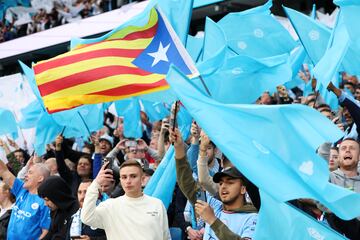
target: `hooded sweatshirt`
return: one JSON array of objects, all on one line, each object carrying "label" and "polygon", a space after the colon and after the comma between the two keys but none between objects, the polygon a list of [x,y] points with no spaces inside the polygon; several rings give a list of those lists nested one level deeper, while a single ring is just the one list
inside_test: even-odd
[{"label": "hooded sweatshirt", "polygon": [[57,210],[52,210],[51,215],[51,220],[52,220],[49,232],[45,237],[44,240],[64,239],[65,234],[66,235],[71,224],[70,221],[72,215],[76,213],[79,208],[78,202],[71,190],[65,181],[61,177],[57,176],[51,176],[44,181],[38,188],[38,194],[43,198],[47,198],[51,201],[57,206]]},{"label": "hooded sweatshirt", "polygon": [[330,182],[334,184],[348,189],[357,193],[360,193],[360,176],[359,172],[358,175],[353,177],[348,177],[339,169],[336,170],[330,173]]}]

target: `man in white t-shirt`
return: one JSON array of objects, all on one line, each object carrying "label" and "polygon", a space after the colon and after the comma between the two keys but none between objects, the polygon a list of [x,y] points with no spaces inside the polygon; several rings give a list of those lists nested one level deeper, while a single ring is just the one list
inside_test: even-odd
[{"label": "man in white t-shirt", "polygon": [[81,214],[81,218],[82,222],[92,227],[104,229],[108,240],[166,240],[171,239],[168,226],[167,213],[163,203],[158,199],[143,194],[142,189],[142,182],[145,176],[141,165],[135,160],[129,160],[120,165],[120,181],[125,193],[123,196],[105,201],[96,206],[96,203],[101,185],[109,184],[113,180],[112,170],[106,168],[106,163],[101,169],[97,177],[89,187],[86,194]]}]

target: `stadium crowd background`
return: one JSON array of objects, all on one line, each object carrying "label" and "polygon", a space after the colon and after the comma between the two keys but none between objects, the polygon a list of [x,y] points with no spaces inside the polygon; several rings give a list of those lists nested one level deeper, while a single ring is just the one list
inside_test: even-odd
[{"label": "stadium crowd background", "polygon": [[[147,180],[142,183],[144,187],[153,174],[170,145],[169,118],[151,123],[147,115],[142,112],[143,136],[139,139],[126,139],[123,134],[124,130],[123,120],[106,111],[104,121],[104,127],[85,141],[78,141],[74,139],[64,139],[61,135],[54,139],[53,144],[49,144],[45,155],[41,156],[32,155],[26,147],[20,148],[16,142],[9,138],[5,141],[0,141],[0,147],[6,152],[9,162],[7,166],[12,174],[21,179],[25,179],[26,173],[29,169],[39,163],[45,163],[50,171],[49,175],[60,176],[70,186],[72,194],[77,195],[80,207],[83,207],[85,192],[99,172],[103,173],[100,168],[102,158],[117,159],[119,165],[128,160],[140,160]],[[0,41],[7,41],[64,24],[74,20],[93,16],[120,7],[125,2],[119,1],[98,1],[76,0],[71,2],[71,8],[63,3],[56,3],[51,11],[40,9],[31,16],[32,21],[15,27],[16,16],[12,22],[3,20]],[[341,130],[349,131],[358,117],[348,109],[341,109],[344,119],[337,119],[339,112],[333,112],[330,107],[314,94],[302,97],[302,92],[298,89],[291,91],[280,85],[274,94],[266,92],[255,102],[259,104],[270,105],[300,103],[313,107],[336,123]],[[191,209],[189,202],[179,186],[177,186],[170,206],[168,210],[169,227],[172,227],[172,239],[190,239],[195,240],[202,239],[204,235],[204,222],[192,223]],[[211,141],[206,143],[200,133],[202,128],[193,123],[190,138],[184,140],[188,146],[187,157],[194,162],[191,166],[195,176],[199,170],[195,163],[202,151],[206,151],[206,164],[209,169],[209,175],[214,175],[231,165]],[[66,234],[76,236],[82,235],[81,239],[106,239],[105,232],[99,229],[95,230],[85,224],[81,224],[80,213],[76,212],[72,219],[75,223]],[[357,104],[360,99],[360,85],[356,76],[349,76],[344,72],[340,89],[331,89],[335,91],[347,91],[353,95]],[[102,185],[98,203],[122,195],[126,192],[115,177],[111,185]],[[338,148],[326,145],[318,151],[328,160],[330,172],[338,169],[338,161],[334,160],[338,155]],[[322,214],[327,212],[313,202],[303,201],[295,204],[300,208],[307,212],[315,218],[320,219]],[[8,210],[14,201],[14,196],[10,194],[9,186],[2,185],[2,210]],[[306,68],[299,75],[306,82],[312,81]],[[252,197],[247,195],[246,198],[248,203],[256,203]],[[72,6],[76,14],[68,15]],[[305,12],[309,10],[308,3],[304,3]],[[322,220],[328,225],[332,218]],[[349,231],[348,236],[355,236],[353,232]],[[354,223],[353,229],[359,227]],[[358,104],[355,112],[359,110]],[[5,228],[0,234],[4,234]],[[201,137],[203,141],[199,142]],[[19,192],[15,194],[23,194]]]}]

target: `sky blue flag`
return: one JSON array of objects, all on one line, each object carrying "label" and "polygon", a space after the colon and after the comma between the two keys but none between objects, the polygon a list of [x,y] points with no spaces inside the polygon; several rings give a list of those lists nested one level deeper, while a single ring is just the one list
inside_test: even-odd
[{"label": "sky blue flag", "polygon": [[360,75],[360,31],[357,24],[360,20],[359,14],[360,10],[360,2],[351,0],[347,1],[339,0],[335,0],[334,3],[340,6],[340,11],[339,15],[341,16],[339,20],[342,23],[341,26],[346,28],[347,34],[349,37],[349,48],[344,59],[342,63],[342,71],[346,71],[349,75]]},{"label": "sky blue flag", "polygon": [[[90,136],[92,132],[99,130],[103,127],[104,115],[104,111],[103,104],[94,104],[90,105],[85,105],[72,109],[51,114],[54,121],[58,124],[62,126],[67,126],[67,130],[64,135],[66,137],[82,137],[86,138]],[[70,129],[72,130],[70,133]]]},{"label": "sky blue flag", "polygon": [[40,117],[36,127],[35,134],[35,138],[34,149],[38,156],[39,155],[40,156],[46,153],[46,144],[48,144],[54,141],[55,141],[56,137],[61,133],[64,127],[63,127],[59,125],[53,120],[52,116],[48,114],[45,112],[43,112]]},{"label": "sky blue flag", "polygon": [[204,6],[220,2],[224,1],[222,0],[194,0],[194,4],[193,8],[203,7]]},{"label": "sky blue flag", "polygon": [[43,109],[40,102],[36,99],[37,100],[32,101],[29,105],[22,109],[21,110],[22,119],[21,119],[19,123],[18,123],[20,128],[25,129],[36,127],[38,121],[40,117],[44,110]]},{"label": "sky blue flag", "polygon": [[202,60],[204,61],[209,59],[213,57],[225,46],[227,46],[227,43],[224,31],[221,29],[219,25],[214,22],[214,21],[207,17],[206,19],[205,26],[205,31],[203,47]]},{"label": "sky blue flag", "polygon": [[149,117],[149,121],[153,123],[154,122],[161,120],[166,117],[170,115],[170,113],[169,109],[167,109],[164,103],[159,102],[155,103],[147,101],[141,100],[141,103],[144,109],[144,111],[147,115]]},{"label": "sky blue flag", "polygon": [[259,240],[268,239],[271,235],[271,239],[292,240],[311,240],[318,239],[316,240],[325,239],[338,240],[347,239],[329,227],[319,222],[302,211],[287,203],[283,203],[276,200],[264,192],[260,191],[261,199],[261,207],[259,213],[254,239]]},{"label": "sky blue flag", "polygon": [[195,63],[199,61],[203,50],[204,38],[202,37],[196,37],[189,35],[188,36],[186,46],[186,48],[189,54],[192,58]]},{"label": "sky blue flag", "polygon": [[135,97],[132,98],[123,100],[115,101],[115,106],[118,116],[123,116],[124,118],[124,136],[128,138],[141,138],[143,132],[142,128],[142,124],[140,116],[140,106],[139,99]]},{"label": "sky blue flag", "polygon": [[357,24],[360,22],[360,18],[359,14],[360,10],[360,1],[356,0],[334,0],[334,4],[339,5],[341,10],[344,17],[344,22],[351,40],[351,43],[357,51],[360,51],[360,30]]},{"label": "sky blue flag", "polygon": [[292,71],[292,75],[291,80],[287,82],[284,84],[287,89],[291,89],[304,83],[304,81],[300,79],[298,75],[299,71],[302,67],[304,63],[307,56],[306,52],[302,45],[300,45],[297,49],[292,52],[290,56],[290,63]]},{"label": "sky blue flag", "polygon": [[[77,110],[83,114],[84,114],[84,121],[88,123],[87,127],[81,119],[73,113],[67,113],[67,111],[62,111],[63,115],[49,114],[45,111],[41,112],[35,126],[35,146],[34,144],[35,152],[39,155],[44,154],[46,145],[54,141],[56,137],[64,130],[63,136],[67,138],[78,137],[86,138],[90,135],[89,130],[90,132],[94,131],[99,130],[102,126],[102,121],[95,124],[91,123],[98,121],[100,116],[96,116],[95,113],[85,115],[85,111],[81,111],[81,109]],[[100,128],[91,128],[97,124]],[[101,111],[101,115],[103,115],[103,108]],[[73,109],[69,111],[75,111],[75,109]],[[55,122],[55,118],[57,119]]]},{"label": "sky blue flag", "polygon": [[183,44],[185,45],[186,43],[187,38],[191,19],[194,0],[156,0],[158,1],[158,5],[160,8],[164,13]]},{"label": "sky blue flag", "polygon": [[[162,200],[166,208],[170,205],[173,195],[173,191],[175,187],[176,181],[176,172],[174,154],[174,149],[171,145],[154,174],[149,181],[147,185],[144,190],[144,193],[152,196]],[[177,120],[179,129],[186,140],[189,136],[192,119],[188,112],[182,107],[181,108],[177,115]]]},{"label": "sky blue flag", "polygon": [[[291,80],[292,76],[292,72],[289,62],[289,58],[287,54],[260,59],[256,59],[248,56],[242,55],[231,57],[223,57],[224,53],[220,52],[219,54],[211,59],[198,64],[197,66],[210,92],[213,99],[223,103],[254,103],[259,96],[265,91],[276,91],[276,86],[283,84]],[[215,61],[212,67],[208,66],[208,61]],[[206,73],[211,69],[216,69],[216,71],[210,74]],[[201,84],[197,82],[200,87]]]},{"label": "sky blue flag", "polygon": [[36,97],[42,104],[43,105],[41,96],[38,88],[35,81],[35,75],[33,69],[29,67],[21,61],[19,59],[18,61],[22,69],[23,73],[28,81],[29,84],[33,92]]},{"label": "sky blue flag", "polygon": [[[171,161],[174,161],[174,149],[172,145],[171,145],[165,154],[159,165],[153,175],[150,179],[148,183],[144,189],[144,193],[148,195],[152,196],[157,188],[158,188],[159,184],[158,184],[160,180],[164,174],[165,171],[168,167],[171,168],[171,166],[169,166]],[[172,179],[174,178],[170,177],[169,182],[170,185],[172,181],[174,180]]]},{"label": "sky blue flag", "polygon": [[339,11],[338,16],[337,22],[333,30],[328,47],[324,55],[320,60],[315,66],[313,73],[317,80],[321,84],[326,88],[330,82],[338,73],[342,62],[349,48],[350,43],[350,39],[343,21],[342,10]]},{"label": "sky blue flag", "polygon": [[309,107],[300,104],[267,106],[261,105],[246,105],[222,104],[204,95],[179,71],[174,68],[167,75],[167,80],[178,96],[182,103],[197,122],[205,131],[210,138],[243,174],[261,189],[280,201],[301,198],[308,198],[317,199],[338,216],[344,219],[351,219],[360,215],[360,195],[343,188],[338,187],[328,182],[329,173],[327,163],[315,153],[315,149],[324,142],[334,142],[344,135],[332,122],[317,111]]},{"label": "sky blue flag", "polygon": [[[288,32],[271,14],[270,9],[272,5],[272,1],[271,0],[264,4],[264,5],[241,12],[231,13],[228,14],[220,20],[217,24],[221,27],[225,34],[229,47],[239,54],[246,55],[256,58],[261,58],[274,56],[289,53],[296,47],[296,43]],[[238,29],[235,32],[234,29]]]},{"label": "sky blue flag", "polygon": [[1,121],[0,128],[0,135],[3,135],[10,134],[13,140],[18,138],[18,133],[17,124],[15,118],[13,114],[10,110],[2,108],[0,108],[0,117]]},{"label": "sky blue flag", "polygon": [[316,17],[316,4],[313,4],[312,10],[310,16],[312,19],[316,19],[317,15]]},{"label": "sky blue flag", "polygon": [[310,17],[295,10],[289,8],[283,7],[300,40],[306,51],[311,61],[314,65],[318,63],[326,51],[331,34],[330,30],[316,21]]}]

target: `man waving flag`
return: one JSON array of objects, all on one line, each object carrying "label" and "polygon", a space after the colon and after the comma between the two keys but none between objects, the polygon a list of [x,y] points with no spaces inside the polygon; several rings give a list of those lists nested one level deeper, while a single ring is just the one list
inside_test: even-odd
[{"label": "man waving flag", "polygon": [[148,7],[142,14],[136,17],[129,22],[122,25],[105,35],[96,39],[82,39],[72,42],[71,51],[48,60],[40,62],[34,66],[35,78],[47,112],[52,113],[73,108],[85,104],[91,104],[112,101],[168,89],[169,87],[165,80],[170,64],[175,64],[185,75],[198,75],[195,66],[170,25],[160,10]]}]

